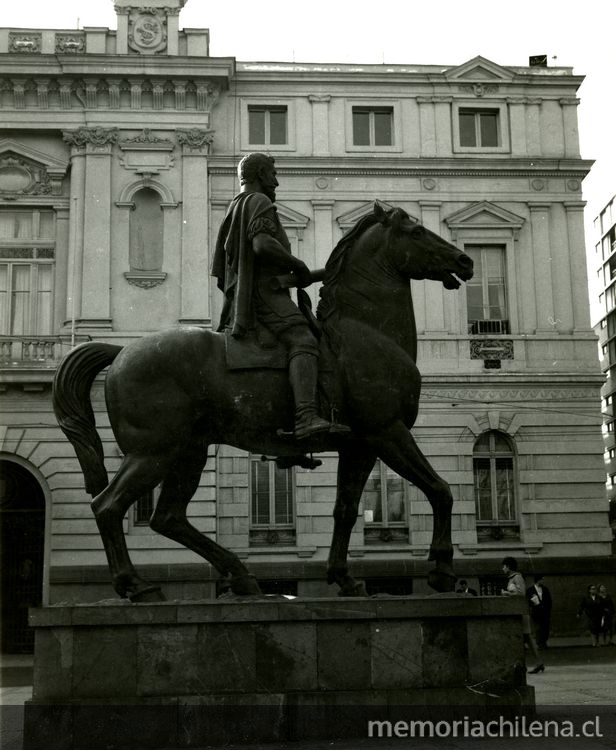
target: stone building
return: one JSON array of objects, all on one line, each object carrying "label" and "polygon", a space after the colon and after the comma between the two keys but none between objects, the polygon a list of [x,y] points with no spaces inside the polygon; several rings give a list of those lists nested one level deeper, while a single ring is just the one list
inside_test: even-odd
[{"label": "stone building", "polygon": [[[31,603],[102,599],[112,595],[103,551],[75,455],[55,423],[50,402],[51,381],[60,358],[77,343],[92,339],[124,344],[149,331],[180,324],[216,325],[221,299],[208,274],[213,245],[226,205],[236,190],[235,164],[248,151],[264,150],[275,156],[280,182],[278,210],[295,251],[311,267],[321,267],[341,234],[371,209],[374,198],[396,205],[474,256],[476,277],[461,291],[449,294],[434,282],[413,282],[424,390],[415,438],[454,492],[453,531],[456,571],[485,593],[497,588],[502,556],[518,556],[525,573],[540,569],[548,577],[565,620],[590,576],[611,570],[599,399],[602,378],[585,294],[586,280],[581,184],[592,163],[579,158],[576,109],[581,78],[569,68],[511,67],[478,57],[458,65],[348,65],[247,63],[209,56],[209,31],[180,28],[179,15],[185,0],[116,0],[117,30],[86,27],[80,30],[0,29],[0,364],[4,649],[28,649],[24,614]],[[274,464],[223,446],[215,447],[188,515],[199,531],[236,550],[271,592],[331,596],[323,576],[332,527],[336,456],[327,454],[319,470],[276,470]],[[366,489],[351,543],[351,565],[372,591],[424,593],[432,516],[423,495],[378,464]],[[192,553],[151,532],[146,522],[156,497],[144,497],[128,515],[124,526],[134,563],[172,597],[215,596],[217,575]],[[95,384],[92,395],[111,472],[121,457],[106,422],[101,382]]]}]

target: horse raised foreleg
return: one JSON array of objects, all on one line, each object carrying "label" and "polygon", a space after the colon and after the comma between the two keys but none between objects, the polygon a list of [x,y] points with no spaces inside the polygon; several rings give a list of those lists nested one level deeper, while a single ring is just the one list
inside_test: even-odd
[{"label": "horse raised foreleg", "polygon": [[183,451],[181,458],[171,468],[164,480],[155,511],[150,521],[150,527],[155,531],[175,541],[192,550],[211,563],[222,576],[231,575],[230,584],[232,592],[239,595],[257,595],[261,593],[258,583],[235,554],[206,537],[188,522],[186,515],[186,507],[197,489],[202,471],[207,459],[207,446],[200,445],[197,449]]},{"label": "horse raised foreleg", "polygon": [[160,589],[150,584],[138,575],[130,559],[122,526],[124,516],[131,505],[145,492],[157,485],[164,474],[165,462],[161,456],[135,456],[130,454],[125,456],[118,471],[108,486],[92,500],[91,505],[106,553],[115,591],[123,598],[129,598],[133,601],[156,601],[164,599]]},{"label": "horse raised foreleg", "polygon": [[405,425],[400,420],[371,441],[378,455],[389,467],[424,493],[430,503],[433,513],[433,535],[428,559],[436,562],[435,568],[428,574],[428,582],[431,587],[440,592],[454,590],[455,578],[452,565],[453,551],[451,539],[451,515],[453,500],[449,486],[434,470],[419,448]]},{"label": "horse raised foreleg", "polygon": [[334,511],[334,531],[329,556],[327,578],[329,584],[338,583],[340,596],[366,596],[365,587],[349,575],[347,559],[350,536],[357,519],[358,505],[366,482],[376,460],[375,454],[362,446],[354,446],[350,448],[341,450],[339,456],[337,482],[337,493]]}]

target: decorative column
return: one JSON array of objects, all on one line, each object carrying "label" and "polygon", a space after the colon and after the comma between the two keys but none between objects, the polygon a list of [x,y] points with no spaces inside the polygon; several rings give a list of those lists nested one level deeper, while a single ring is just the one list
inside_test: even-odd
[{"label": "decorative column", "polygon": [[439,156],[451,156],[453,153],[452,142],[451,119],[451,109],[452,97],[441,96],[433,98],[435,114],[436,152]]},{"label": "decorative column", "polygon": [[541,156],[540,116],[540,108],[542,100],[539,98],[530,98],[526,100],[526,141],[529,156]]},{"label": "decorative column", "polygon": [[52,331],[60,329],[68,318],[67,302],[68,298],[68,267],[70,235],[70,211],[68,207],[55,207],[55,221],[56,225],[55,240],[55,260],[56,274]]},{"label": "decorative column", "polygon": [[[314,257],[313,262],[315,270],[324,268],[334,246],[333,229],[333,208],[336,202],[332,199],[313,199],[311,202],[314,213]],[[317,286],[313,285],[306,290],[311,298],[314,310],[318,302]],[[303,259],[310,266],[311,264],[309,260],[305,258]]]},{"label": "decorative column", "polygon": [[584,214],[585,201],[564,202],[566,213],[568,237],[568,244],[572,291],[571,296],[572,303],[574,332],[587,332],[591,330],[589,305],[586,293],[587,287],[587,273],[585,249],[584,224]]},{"label": "decorative column", "polygon": [[436,150],[435,121],[434,112],[434,106],[432,97],[426,97],[420,96],[416,98],[419,106],[420,132],[421,134],[421,157],[436,157]]},{"label": "decorative column", "polygon": [[69,213],[69,230],[66,296],[66,325],[69,329],[73,328],[76,321],[81,315],[81,300],[82,296],[81,281],[83,269],[83,238],[84,216],[85,186],[85,148],[79,145],[80,141],[74,131],[65,131],[62,136],[71,146],[70,196]]},{"label": "decorative column", "polygon": [[574,97],[560,99],[560,103],[562,108],[565,151],[564,158],[579,158],[580,154],[579,149],[579,139],[577,113],[577,107],[580,100]]},{"label": "decorative column", "polygon": [[180,324],[204,324],[211,321],[210,297],[207,291],[209,287],[209,272],[213,248],[209,248],[209,223],[208,204],[209,192],[208,157],[209,149],[214,137],[214,131],[195,128],[187,130],[177,130],[177,139],[182,148],[182,207]]},{"label": "decorative column", "polygon": [[312,130],[313,152],[313,156],[329,156],[329,134],[328,117],[329,103],[332,97],[328,95],[310,95],[308,98],[312,105]]},{"label": "decorative column", "polygon": [[[424,282],[425,292],[425,334],[446,332],[445,319],[445,311],[443,285],[432,282]],[[420,201],[421,217],[424,226],[435,233],[440,235],[440,201]]]},{"label": "decorative column", "polygon": [[554,322],[555,318],[553,294],[552,262],[550,240],[549,213],[550,203],[529,203],[531,218],[532,254],[533,260],[535,295],[537,314],[537,322],[536,333],[554,332]]},{"label": "decorative column", "polygon": [[512,97],[507,99],[509,107],[510,125],[511,151],[513,157],[527,156],[527,139],[525,123],[525,112],[526,108],[525,99],[521,97]]}]

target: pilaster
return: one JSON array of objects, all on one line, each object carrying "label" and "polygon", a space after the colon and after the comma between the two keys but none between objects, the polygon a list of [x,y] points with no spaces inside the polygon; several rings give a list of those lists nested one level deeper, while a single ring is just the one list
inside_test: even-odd
[{"label": "pilaster", "polygon": [[177,139],[182,148],[182,209],[181,254],[181,280],[180,323],[193,324],[203,324],[211,320],[210,296],[208,292],[209,269],[211,264],[209,255],[213,248],[208,248],[209,226],[208,201],[209,187],[208,160],[209,149],[213,139],[213,131],[198,129],[177,130]]},{"label": "pilaster", "polygon": [[436,157],[435,117],[434,106],[432,97],[417,97],[417,102],[419,106],[419,114],[421,138],[421,157]]},{"label": "pilaster", "polygon": [[587,275],[584,230],[584,201],[572,201],[564,203],[567,224],[572,292],[571,296],[573,311],[574,332],[587,332],[591,330],[590,315],[587,294]]},{"label": "pilaster", "polygon": [[[441,333],[446,332],[445,315],[444,289],[442,284],[428,281],[425,284],[425,309],[426,333]],[[440,234],[440,217],[441,201],[419,201],[422,222],[425,227],[436,234]]]},{"label": "pilaster", "polygon": [[533,156],[541,156],[540,116],[541,99],[537,98],[531,98],[526,100],[526,139],[528,155]]},{"label": "pilaster", "polygon": [[537,313],[537,322],[536,333],[553,332],[555,319],[553,293],[552,257],[550,243],[549,213],[550,203],[529,203],[530,211],[535,294]]},{"label": "pilaster", "polygon": [[579,158],[580,154],[579,149],[579,137],[578,128],[577,107],[580,100],[574,97],[560,99],[562,109],[565,151],[564,158]]},{"label": "pilaster", "polygon": [[312,106],[312,129],[313,151],[314,156],[330,156],[329,137],[329,125],[328,120],[330,95],[310,95],[308,98]]}]

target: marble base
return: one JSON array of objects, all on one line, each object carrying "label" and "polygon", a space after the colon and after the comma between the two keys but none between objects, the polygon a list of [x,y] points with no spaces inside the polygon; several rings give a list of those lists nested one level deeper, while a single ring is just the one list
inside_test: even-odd
[{"label": "marble base", "polygon": [[55,606],[31,610],[30,621],[36,632],[33,696],[25,711],[25,750],[121,749],[182,748],[239,743],[368,736],[368,721],[440,720],[526,716],[534,714],[534,690],[526,684],[521,623],[524,601],[450,594],[427,597],[383,597],[348,599],[263,599],[133,604],[112,601],[93,605]]}]

